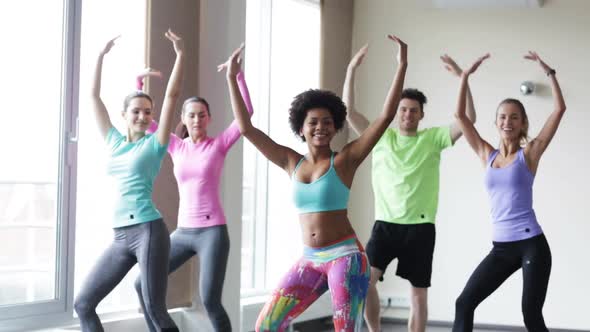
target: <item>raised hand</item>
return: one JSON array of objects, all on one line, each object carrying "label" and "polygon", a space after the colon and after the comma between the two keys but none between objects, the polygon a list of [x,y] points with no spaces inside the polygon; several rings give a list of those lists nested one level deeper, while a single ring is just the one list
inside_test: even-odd
[{"label": "raised hand", "polygon": [[175,52],[179,54],[184,52],[184,42],[181,37],[177,35],[170,29],[167,29],[169,30],[165,32],[165,37],[170,40],[173,44]]},{"label": "raised hand", "polygon": [[163,77],[162,72],[153,68],[147,67],[138,73],[137,77],[138,79],[142,79],[146,77],[156,77],[161,78]]},{"label": "raised hand", "polygon": [[368,51],[368,44],[365,44],[364,46],[360,48],[350,61],[348,67],[350,69],[356,69],[362,62]]},{"label": "raised hand", "polygon": [[144,80],[145,78],[150,76],[155,77],[157,77],[161,79],[163,76],[161,72],[152,68],[147,67],[139,73],[136,77],[136,86],[137,90],[143,90],[144,84]]},{"label": "raised hand", "polygon": [[407,44],[405,43],[400,39],[396,36],[391,34],[387,36],[388,38],[389,39],[397,43],[399,47],[399,50],[397,56],[397,60],[399,64],[407,64]]},{"label": "raised hand", "polygon": [[463,71],[462,75],[470,75],[475,72],[478,68],[486,59],[490,58],[490,54],[488,53],[480,57],[469,67],[464,71]]},{"label": "raised hand", "polygon": [[108,53],[112,48],[115,44],[115,42],[119,37],[120,39],[121,35],[118,35],[107,42],[103,49],[100,53],[103,55]]},{"label": "raised hand", "polygon": [[544,71],[544,72],[549,74],[549,73],[554,70],[546,64],[539,56],[536,52],[532,51],[529,51],[528,54],[525,55],[524,58],[529,60],[534,61],[540,64],[540,65]]},{"label": "raised hand", "polygon": [[227,77],[235,77],[241,69],[241,53],[245,47],[243,42],[237,49],[233,51],[226,62],[221,64],[217,66],[218,73],[227,68]]},{"label": "raised hand", "polygon": [[170,133],[172,129],[172,120],[175,110],[176,103],[181,93],[181,87],[183,78],[185,57],[184,54],[184,42],[182,38],[169,29],[165,33],[165,37],[172,42],[176,54],[176,58],[168,81],[162,104],[160,116],[160,123],[156,132],[156,134],[158,141],[161,145],[167,145],[170,139]]},{"label": "raised hand", "polygon": [[549,77],[554,103],[554,110],[547,119],[539,134],[527,145],[528,150],[525,150],[525,154],[530,160],[530,167],[534,174],[535,173],[542,155],[554,137],[567,108],[565,102],[561,88],[555,75],[555,70],[550,67],[541,59],[537,53],[533,51],[529,51],[524,57],[525,59],[537,62]]},{"label": "raised hand", "polygon": [[440,56],[440,58],[443,62],[446,65],[444,65],[447,70],[448,71],[456,76],[460,76],[464,72],[448,54],[443,54],[445,55]]}]

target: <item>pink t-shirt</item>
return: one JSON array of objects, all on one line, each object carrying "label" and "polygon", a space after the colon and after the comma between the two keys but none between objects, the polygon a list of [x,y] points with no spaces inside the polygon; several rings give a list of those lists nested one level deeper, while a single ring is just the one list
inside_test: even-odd
[{"label": "pink t-shirt", "polygon": [[[209,137],[205,140],[195,144],[190,137],[183,139],[171,133],[170,142],[167,149],[173,161],[174,166],[173,171],[178,184],[180,201],[179,200],[178,227],[191,228],[198,228],[226,224],[226,221],[219,196],[219,187],[222,170],[227,152],[240,137],[239,127],[235,120],[225,130],[215,137]],[[242,71],[237,76],[239,88],[249,114],[253,114],[253,108]],[[154,121],[149,131],[155,130],[157,126]],[[235,190],[241,190],[240,185]]]}]

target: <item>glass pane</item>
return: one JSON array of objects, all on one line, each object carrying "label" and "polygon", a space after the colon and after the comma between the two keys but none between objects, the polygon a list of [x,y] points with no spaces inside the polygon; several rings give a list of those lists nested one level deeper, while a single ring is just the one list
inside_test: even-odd
[{"label": "glass pane", "polygon": [[0,88],[4,95],[0,125],[0,141],[7,144],[2,144],[3,161],[0,165],[0,241],[2,248],[0,255],[0,306],[39,302],[56,299],[57,279],[56,275],[57,259],[58,199],[60,159],[60,127],[62,112],[62,58],[64,10],[63,1],[38,1],[0,1],[0,28],[3,33],[3,49],[0,53],[0,63],[11,65],[3,66]]},{"label": "glass pane", "polygon": [[[273,1],[271,41],[271,77],[269,134],[277,143],[291,147],[300,153],[305,153],[308,149],[291,131],[288,121],[288,109],[293,98],[298,94],[310,88],[319,88],[320,42],[320,9],[319,4],[295,0],[283,1]],[[268,196],[267,233],[266,288],[274,287],[282,276],[301,255],[302,247],[298,214],[292,203],[290,177],[281,169],[271,164],[268,170]],[[297,45],[302,52],[293,52],[293,45]],[[284,241],[284,234],[290,234],[291,241]]]},{"label": "glass pane", "polygon": [[[109,39],[121,34],[113,49],[104,57],[101,94],[102,99],[108,109],[112,123],[122,132],[126,132],[121,114],[124,97],[135,89],[135,76],[144,66],[145,56],[146,0],[102,0],[100,1],[85,1],[82,10],[81,54],[80,63],[80,96],[79,100],[80,138],[78,146],[78,161],[76,235],[76,249],[74,284],[76,294],[79,290],[97,259],[113,240],[112,222],[113,200],[114,195],[110,177],[106,176],[106,146],[98,131],[94,116],[90,108],[91,102],[88,98],[93,71],[99,51]],[[133,283],[139,271],[135,266],[125,278],[98,306],[97,312],[101,313],[133,309],[139,307]]]},{"label": "glass pane", "polygon": [[[241,289],[243,293],[251,290],[255,287],[254,282],[255,245],[254,244],[255,239],[256,197],[256,165],[257,161],[256,157],[258,152],[248,140],[244,140],[243,151],[242,214],[241,282]],[[246,50],[246,58],[256,60],[248,61],[245,68],[247,82],[255,111],[253,118],[255,124],[261,110],[258,103],[260,96],[259,85],[261,60],[260,59],[261,49],[260,45],[264,34],[260,32],[263,21],[261,17],[261,11],[263,4],[261,0],[248,0],[246,7],[246,44],[250,46]]]},{"label": "glass pane", "polygon": [[[288,109],[293,97],[304,90],[319,87],[320,43],[320,9],[319,2],[292,0],[248,0],[246,30],[247,58],[253,60],[246,63],[248,82],[255,109],[253,120],[262,131],[269,127],[270,136],[279,143],[290,147],[302,153],[306,150],[305,144],[301,143],[291,132],[288,122]],[[290,186],[289,179],[285,172],[271,164],[267,173],[258,169],[268,164],[265,158],[262,165],[256,161],[260,154],[249,142],[245,141],[244,147],[241,286],[243,294],[273,287],[290,266],[301,254],[302,246],[297,237],[300,232],[297,215],[290,198]],[[293,53],[291,45],[296,45],[305,52]],[[284,241],[284,234],[291,234],[296,241]],[[266,76],[270,69],[270,82],[265,82]],[[260,204],[260,199],[267,200],[266,204]],[[270,44],[270,56],[266,52]],[[265,100],[266,96],[270,96],[270,100]],[[305,25],[300,24],[304,19]],[[264,181],[256,177],[263,177]],[[262,240],[267,242],[261,245]]]}]

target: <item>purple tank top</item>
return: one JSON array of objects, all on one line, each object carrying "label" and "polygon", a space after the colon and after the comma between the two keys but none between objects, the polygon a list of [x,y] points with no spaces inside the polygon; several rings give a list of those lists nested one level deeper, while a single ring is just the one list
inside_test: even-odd
[{"label": "purple tank top", "polygon": [[538,223],[532,205],[532,188],[534,181],[534,176],[531,172],[526,164],[523,149],[519,149],[515,160],[510,164],[502,168],[493,168],[492,164],[500,150],[495,150],[489,155],[485,177],[485,185],[490,198],[493,227],[493,241],[498,242],[508,242],[522,240],[533,237],[542,233],[542,229]]}]

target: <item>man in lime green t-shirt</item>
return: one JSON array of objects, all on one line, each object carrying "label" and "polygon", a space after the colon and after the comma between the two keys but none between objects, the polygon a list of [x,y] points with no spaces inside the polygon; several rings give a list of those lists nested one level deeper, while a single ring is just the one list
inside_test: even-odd
[{"label": "man in lime green t-shirt", "polygon": [[[396,116],[399,123],[399,128],[388,128],[374,148],[372,155],[372,181],[375,204],[375,222],[366,250],[371,268],[371,277],[365,309],[365,318],[370,332],[380,331],[380,304],[376,284],[378,280],[382,280],[387,267],[395,258],[399,259],[396,274],[411,282],[411,307],[408,328],[411,332],[425,331],[427,316],[427,291],[430,286],[435,238],[435,223],[438,204],[440,158],[442,150],[453,145],[462,134],[457,123],[446,126],[418,130],[420,121],[424,118],[424,105],[427,101],[425,95],[417,89],[404,89]],[[355,72],[366,52],[365,47],[353,57],[348,67],[343,94],[343,98],[348,107],[347,120],[355,132],[360,135],[368,126],[368,120],[354,109],[354,80]],[[450,57],[446,55],[441,57],[447,70],[459,77],[462,71]],[[475,113],[471,93],[467,92],[468,117],[475,123]]]}]

